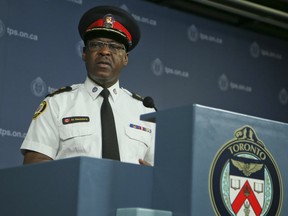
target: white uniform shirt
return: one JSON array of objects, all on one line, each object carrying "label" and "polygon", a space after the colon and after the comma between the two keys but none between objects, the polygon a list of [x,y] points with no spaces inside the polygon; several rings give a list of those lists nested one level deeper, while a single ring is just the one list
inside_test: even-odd
[{"label": "white uniform shirt", "polygon": [[[100,110],[103,99],[101,95],[99,95],[103,88],[87,78],[84,84],[80,84],[72,85],[72,91],[64,92],[46,98],[41,104],[37,110],[34,116],[25,139],[21,147],[22,153],[26,150],[30,150],[42,153],[54,159],[59,159],[78,156],[85,156],[101,158],[102,153],[101,123]],[[140,115],[148,113],[154,112],[154,109],[146,108],[140,100],[133,98],[131,93],[119,87],[119,81],[109,89],[110,93],[109,99],[113,112],[115,120],[119,149],[120,157],[121,161],[139,164],[138,159],[143,159],[152,164],[154,163],[155,124],[140,120]]]}]

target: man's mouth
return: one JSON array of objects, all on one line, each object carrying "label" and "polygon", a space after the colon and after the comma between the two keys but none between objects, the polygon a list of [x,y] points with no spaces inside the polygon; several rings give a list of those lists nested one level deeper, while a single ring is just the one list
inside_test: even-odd
[{"label": "man's mouth", "polygon": [[109,61],[98,61],[97,64],[111,65]]},{"label": "man's mouth", "polygon": [[99,61],[98,63],[97,61],[97,65],[100,67],[111,67],[111,63],[106,61]]}]

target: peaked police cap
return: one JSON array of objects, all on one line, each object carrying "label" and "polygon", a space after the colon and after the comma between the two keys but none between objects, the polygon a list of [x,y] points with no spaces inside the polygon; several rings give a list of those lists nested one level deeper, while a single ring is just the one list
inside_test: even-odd
[{"label": "peaked police cap", "polygon": [[78,29],[80,35],[84,42],[90,39],[99,37],[110,38],[115,40],[125,45],[127,51],[133,50],[138,43],[140,39],[140,29],[136,21],[133,16],[123,9],[113,6],[97,6],[84,13],[79,22]]}]

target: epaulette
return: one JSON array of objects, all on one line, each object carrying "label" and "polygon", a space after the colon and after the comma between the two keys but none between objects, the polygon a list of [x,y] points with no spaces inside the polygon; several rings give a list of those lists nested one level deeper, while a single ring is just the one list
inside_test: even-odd
[{"label": "epaulette", "polygon": [[129,95],[135,99],[140,100],[138,101],[142,101],[145,99],[143,97],[135,93],[131,92],[126,89],[122,87],[122,88],[124,91],[125,92]]},{"label": "epaulette", "polygon": [[68,92],[72,90],[72,87],[70,86],[65,86],[67,87],[63,87],[57,90],[56,90],[53,92],[45,96],[48,97],[52,97],[57,94],[59,94],[63,92]]},{"label": "epaulette", "polygon": [[143,101],[145,99],[143,97],[137,94],[132,92],[132,97],[140,101]]}]

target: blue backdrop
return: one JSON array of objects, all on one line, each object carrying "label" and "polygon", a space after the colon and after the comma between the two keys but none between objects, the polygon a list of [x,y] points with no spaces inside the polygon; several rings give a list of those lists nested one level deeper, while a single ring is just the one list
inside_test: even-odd
[{"label": "blue backdrop", "polygon": [[195,103],[288,123],[288,77],[287,68],[288,42],[282,40],[253,32],[246,31],[211,20],[160,6],[140,0],[102,0],[0,0],[0,157],[0,169],[22,164],[22,158],[19,149],[32,118],[34,112],[47,93],[64,86],[84,81],[86,74],[85,68],[81,58],[81,52],[83,44],[78,34],[77,26],[81,15],[88,9],[96,5],[107,4],[119,6],[129,11],[138,22],[142,31],[142,39],[137,48],[129,54],[129,64],[122,74],[121,85],[129,90],[144,96],[150,96],[154,98],[158,110]]}]

